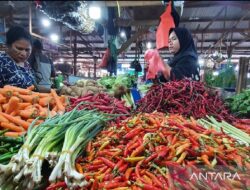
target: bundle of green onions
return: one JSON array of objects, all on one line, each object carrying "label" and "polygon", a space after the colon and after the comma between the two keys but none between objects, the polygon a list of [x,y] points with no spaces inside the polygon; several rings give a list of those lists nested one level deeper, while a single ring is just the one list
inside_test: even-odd
[{"label": "bundle of green onions", "polygon": [[238,141],[239,143],[244,144],[247,146],[249,146],[250,142],[250,137],[248,134],[241,130],[235,127],[224,121],[220,122],[219,122],[213,117],[208,117],[207,115],[208,120],[204,119],[202,119],[198,120],[200,124],[207,128],[211,128],[211,127],[215,129],[215,130],[219,132],[223,131],[224,132]]},{"label": "bundle of green onions", "polygon": [[31,126],[23,146],[21,148],[17,154],[12,157],[10,162],[6,165],[0,165],[0,189],[32,189],[42,181],[42,176],[41,171],[43,162],[47,159],[50,164],[54,168],[48,180],[53,181],[64,178],[68,186],[81,187],[85,185],[86,183],[83,175],[77,172],[75,168],[75,160],[89,140],[93,138],[101,129],[108,117],[101,113],[97,112],[94,110],[90,111],[84,110],[78,111],[77,107],[73,110],[63,115],[58,115],[45,121],[44,123],[36,127]]}]

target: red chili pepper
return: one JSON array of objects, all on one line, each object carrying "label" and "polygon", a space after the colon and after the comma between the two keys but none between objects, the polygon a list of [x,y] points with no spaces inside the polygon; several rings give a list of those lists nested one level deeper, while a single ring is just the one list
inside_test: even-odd
[{"label": "red chili pepper", "polygon": [[105,166],[104,164],[99,164],[101,165],[93,165],[85,166],[85,170],[86,169],[89,171],[96,170]]},{"label": "red chili pepper", "polygon": [[155,153],[151,154],[147,159],[145,159],[143,163],[146,164],[150,162],[152,160],[156,158],[157,158],[158,154],[159,153]]},{"label": "red chili pepper", "polygon": [[56,190],[58,188],[66,188],[67,186],[65,182],[58,182],[55,184],[53,184],[46,188],[46,190]]},{"label": "red chili pepper", "polygon": [[140,183],[141,184],[136,183],[137,186],[142,188],[144,190],[162,190],[154,186],[148,184],[144,184]]},{"label": "red chili pepper", "polygon": [[140,126],[136,128],[131,130],[131,131],[124,136],[125,139],[130,139],[136,136],[137,135],[143,130],[141,126]]},{"label": "red chili pepper", "polygon": [[103,157],[98,157],[98,159],[102,160],[104,164],[113,169],[115,166],[115,164],[111,161]]},{"label": "red chili pepper", "polygon": [[132,168],[128,168],[125,173],[125,179],[128,180],[129,180],[130,176],[134,169],[135,168],[130,167]]},{"label": "red chili pepper", "polygon": [[162,184],[157,178],[154,174],[148,171],[145,171],[146,175],[148,175],[152,180],[155,185],[161,188],[162,188],[163,185]]}]

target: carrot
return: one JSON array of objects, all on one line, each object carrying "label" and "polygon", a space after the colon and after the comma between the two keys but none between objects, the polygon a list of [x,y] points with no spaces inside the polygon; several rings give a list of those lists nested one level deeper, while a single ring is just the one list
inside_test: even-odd
[{"label": "carrot", "polygon": [[4,97],[1,93],[0,96],[0,102],[1,104],[6,103],[6,99],[7,101],[6,97]]},{"label": "carrot", "polygon": [[35,103],[39,101],[39,97],[35,95],[19,95],[20,98],[23,99],[24,102],[33,103]]},{"label": "carrot", "polygon": [[9,121],[21,126],[25,129],[27,130],[30,124],[30,123],[27,122],[20,119],[16,118],[15,117],[2,112],[0,112],[0,115],[4,116],[5,118],[9,120]]},{"label": "carrot", "polygon": [[16,116],[19,115],[20,111],[21,110],[15,110],[9,114],[12,116]]},{"label": "carrot", "polygon": [[9,137],[18,137],[25,134],[25,132],[6,132],[5,131],[4,136]]},{"label": "carrot", "polygon": [[9,89],[6,89],[0,88],[0,94],[3,95],[3,96],[8,98],[12,96],[13,95],[13,91]]},{"label": "carrot", "polygon": [[[35,124],[39,124],[38,125],[44,122],[43,120],[37,120]],[[28,119],[27,122],[31,123],[36,119]]]},{"label": "carrot", "polygon": [[32,108],[32,109],[25,110],[21,110],[19,114],[22,118],[26,119],[35,118],[38,116],[38,110],[36,108]]},{"label": "carrot", "polygon": [[7,110],[8,104],[8,103],[4,104],[3,103],[2,107],[4,111]]},{"label": "carrot", "polygon": [[53,106],[55,107],[51,110],[57,112],[58,111],[58,107],[57,106]]},{"label": "carrot", "polygon": [[66,96],[62,95],[61,97],[60,95],[60,100],[63,104],[65,108],[67,105],[67,100]]},{"label": "carrot", "polygon": [[60,99],[55,90],[53,89],[51,89],[51,93],[53,97],[54,98],[59,111],[63,111],[64,113],[65,109],[65,108],[60,100]]},{"label": "carrot", "polygon": [[27,89],[32,91],[36,88],[34,87],[36,86],[32,85],[28,87],[27,88]]},{"label": "carrot", "polygon": [[13,86],[7,85],[3,87],[6,89],[11,90],[12,90],[21,94],[26,95],[30,95],[31,94],[31,90],[27,89],[24,89]]},{"label": "carrot", "polygon": [[0,104],[0,112],[4,111],[3,110],[2,106]]},{"label": "carrot", "polygon": [[1,122],[1,127],[6,129],[10,129],[12,131],[16,132],[20,132],[24,131],[24,129],[15,125],[15,124],[10,123],[6,122]]},{"label": "carrot", "polygon": [[52,97],[42,97],[44,98],[40,98],[39,103],[39,105],[44,106],[42,107],[48,106],[48,103],[49,105],[52,100]]},{"label": "carrot", "polygon": [[9,101],[8,106],[5,112],[8,114],[9,114],[14,111],[14,110],[18,108],[18,103],[20,102],[19,98],[18,98],[14,96],[12,96]]},{"label": "carrot", "polygon": [[56,112],[52,110],[50,113],[51,118],[52,117],[58,114],[56,113],[58,112]]},{"label": "carrot", "polygon": [[42,93],[36,92],[32,92],[32,95],[36,95],[40,97],[41,98],[48,97],[52,95],[49,93]]},{"label": "carrot", "polygon": [[31,105],[31,103],[27,102],[25,103],[19,103],[18,105],[18,109],[21,110],[22,110]]},{"label": "carrot", "polygon": [[9,123],[9,120],[4,117],[5,116],[0,115],[0,122],[5,122]]}]

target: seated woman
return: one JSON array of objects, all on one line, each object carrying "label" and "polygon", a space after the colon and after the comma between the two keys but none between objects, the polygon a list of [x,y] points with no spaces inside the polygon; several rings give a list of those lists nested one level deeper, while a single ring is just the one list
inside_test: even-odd
[{"label": "seated woman", "polygon": [[184,78],[189,78],[193,80],[198,81],[200,80],[200,73],[199,75],[200,70],[199,66],[197,62],[198,61],[198,57],[197,53],[191,33],[185,28],[171,28],[169,34],[169,52],[173,54],[174,54],[174,56],[170,61],[168,64],[164,64],[164,68],[162,72],[162,77],[161,75],[160,80],[164,81],[175,80],[180,80]]},{"label": "seated woman", "polygon": [[16,87],[26,88],[34,84],[34,78],[29,66],[28,62],[26,61],[30,55],[32,48],[32,38],[30,34],[24,29],[22,27],[16,26],[9,29],[9,30],[6,34],[6,42],[7,48],[6,52],[2,53],[0,53],[0,87],[7,85],[18,86]]}]

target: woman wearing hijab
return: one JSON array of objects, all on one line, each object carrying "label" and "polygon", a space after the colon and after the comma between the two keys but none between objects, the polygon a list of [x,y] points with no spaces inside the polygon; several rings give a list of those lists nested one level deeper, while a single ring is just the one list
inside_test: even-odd
[{"label": "woman wearing hijab", "polygon": [[169,44],[168,46],[170,53],[174,54],[174,56],[170,61],[168,65],[164,63],[164,68],[162,71],[162,75],[160,78],[161,81],[178,80],[180,80],[184,78],[191,78],[192,80],[199,81],[200,79],[199,71],[200,71],[199,65],[197,64],[198,58],[197,53],[191,33],[185,28],[171,28],[169,34]]}]

